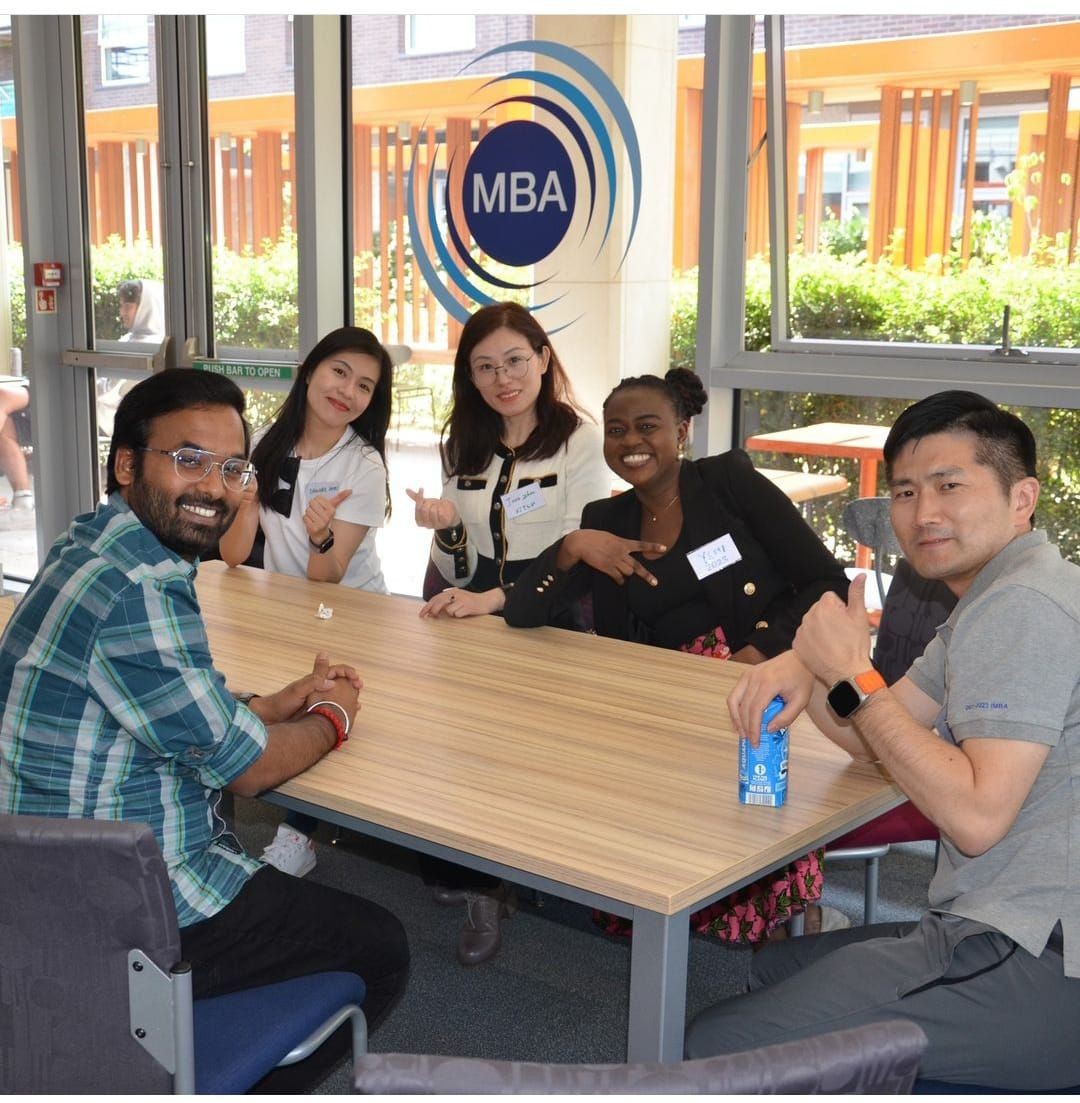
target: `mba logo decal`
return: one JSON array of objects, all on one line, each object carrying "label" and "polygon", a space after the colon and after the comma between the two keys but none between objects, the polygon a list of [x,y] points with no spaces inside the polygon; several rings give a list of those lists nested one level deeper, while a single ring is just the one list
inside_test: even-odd
[{"label": "mba logo decal", "polygon": [[[445,186],[440,199],[434,171],[428,174],[425,194],[417,195],[417,160],[414,156],[407,183],[408,216],[417,263],[430,290],[449,315],[463,324],[475,308],[505,299],[507,291],[531,290],[557,277],[559,261],[583,251],[590,260],[598,259],[610,235],[617,205],[628,191],[632,218],[620,268],[635,235],[641,204],[641,155],[637,136],[628,108],[610,78],[584,54],[556,42],[525,39],[489,50],[469,64],[503,53],[529,53],[556,61],[568,74],[520,68],[490,79],[477,90],[490,95],[507,82],[532,81],[532,94],[510,94],[486,105],[485,110],[522,103],[533,111],[533,119],[513,119],[487,131],[464,161],[452,154],[445,168]],[[562,296],[531,305],[534,313],[557,303]],[[533,278],[532,266],[543,266],[543,278]],[[480,256],[474,256],[467,244],[470,238]],[[614,120],[607,126],[604,111]]]}]

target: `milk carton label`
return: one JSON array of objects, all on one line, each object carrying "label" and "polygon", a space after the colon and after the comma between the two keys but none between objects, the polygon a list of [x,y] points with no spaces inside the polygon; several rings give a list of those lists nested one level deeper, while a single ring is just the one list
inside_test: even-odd
[{"label": "milk carton label", "polygon": [[770,734],[765,730],[769,722],[783,709],[784,701],[777,696],[766,708],[762,716],[760,741],[757,748],[752,747],[748,740],[742,739],[739,746],[739,799],[742,804],[781,807],[786,801],[788,774],[788,732],[786,728]]}]

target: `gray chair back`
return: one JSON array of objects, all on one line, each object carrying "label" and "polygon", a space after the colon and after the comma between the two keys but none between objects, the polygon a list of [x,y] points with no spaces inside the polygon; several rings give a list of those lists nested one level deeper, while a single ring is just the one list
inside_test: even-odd
[{"label": "gray chair back", "polygon": [[873,563],[880,597],[883,606],[886,598],[882,577],[882,564],[887,557],[899,555],[901,550],[892,527],[890,515],[890,499],[885,497],[855,499],[846,505],[842,515],[842,523],[846,532],[859,543],[873,551]]},{"label": "gray chair back", "polygon": [[723,1056],[668,1064],[564,1065],[403,1054],[367,1054],[355,1062],[354,1087],[363,1094],[909,1094],[928,1040],[920,1027],[906,1021],[894,1020]]},{"label": "gray chair back", "polygon": [[180,940],[168,877],[154,836],[148,825],[92,820],[0,815],[0,1093],[88,1093],[171,1092],[173,1078],[130,1035],[127,952],[137,946],[167,973],[180,957]]}]

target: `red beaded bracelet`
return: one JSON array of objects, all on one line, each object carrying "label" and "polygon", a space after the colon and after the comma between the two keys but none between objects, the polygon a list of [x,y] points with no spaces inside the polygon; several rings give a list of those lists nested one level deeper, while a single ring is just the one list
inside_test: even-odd
[{"label": "red beaded bracelet", "polygon": [[[320,702],[307,709],[308,714],[315,714],[326,718],[333,724],[336,734],[336,741],[332,750],[339,749],[348,738],[347,715],[342,707],[333,702]],[[341,715],[337,715],[339,711]]]}]

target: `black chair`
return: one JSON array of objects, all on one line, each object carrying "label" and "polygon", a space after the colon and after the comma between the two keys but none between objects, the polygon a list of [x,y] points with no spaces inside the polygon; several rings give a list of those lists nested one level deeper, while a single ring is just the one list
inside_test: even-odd
[{"label": "black chair", "polygon": [[565,1065],[406,1054],[366,1054],[355,1061],[354,1084],[357,1093],[371,1094],[908,1094],[928,1040],[919,1026],[898,1019],[724,1056],[666,1064],[642,1063],[599,1065]]},{"label": "black chair", "polygon": [[180,940],[171,888],[155,838],[148,825],[108,821],[0,815],[0,1084],[1,1093],[236,1093],[246,1091],[276,1066],[302,1061],[347,1020],[352,1022],[354,1056],[366,1050],[366,1024],[361,1008],[365,993],[363,981],[352,973],[321,973],[209,999],[193,1000],[191,967],[180,960]]}]

